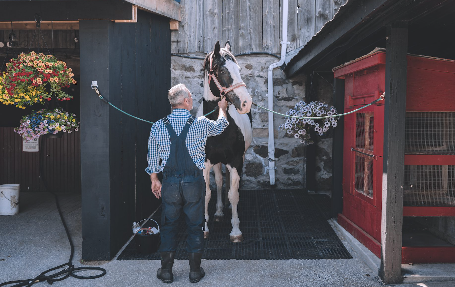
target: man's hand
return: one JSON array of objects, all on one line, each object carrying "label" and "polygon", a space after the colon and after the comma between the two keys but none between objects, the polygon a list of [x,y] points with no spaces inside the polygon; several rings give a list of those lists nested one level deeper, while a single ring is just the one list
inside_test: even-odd
[{"label": "man's hand", "polygon": [[150,177],[151,177],[151,189],[156,198],[160,198],[161,196],[161,190],[162,186],[161,183],[158,178],[157,173],[152,173]]},{"label": "man's hand", "polygon": [[228,105],[228,102],[227,102],[225,97],[223,97],[222,100],[221,99],[218,103],[219,108],[223,110],[225,113]]}]

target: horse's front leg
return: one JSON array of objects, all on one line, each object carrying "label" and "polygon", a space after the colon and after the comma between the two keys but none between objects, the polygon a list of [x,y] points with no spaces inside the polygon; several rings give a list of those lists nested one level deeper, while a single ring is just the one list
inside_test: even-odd
[{"label": "horse's front leg", "polygon": [[230,234],[230,238],[231,242],[239,242],[243,241],[242,233],[239,228],[240,221],[238,215],[237,211],[239,199],[239,190],[238,192],[240,178],[239,174],[236,168],[232,168],[230,165],[226,165],[230,172],[230,177],[231,184],[230,189],[228,194],[229,200],[231,204],[232,210],[232,217],[231,222],[232,226],[232,230]]},{"label": "horse's front leg", "polygon": [[212,165],[208,159],[205,163],[205,168],[203,171],[204,178],[206,186],[205,203],[205,219],[204,234],[204,238],[208,238],[209,232],[208,224],[209,220],[208,205],[211,198],[210,181],[210,173],[212,166]]},{"label": "horse's front leg", "polygon": [[213,165],[213,169],[215,174],[215,179],[217,187],[217,199],[215,217],[215,221],[220,221],[220,220],[224,215],[223,211],[222,192],[222,188],[223,180],[221,168],[221,163],[220,163]]}]

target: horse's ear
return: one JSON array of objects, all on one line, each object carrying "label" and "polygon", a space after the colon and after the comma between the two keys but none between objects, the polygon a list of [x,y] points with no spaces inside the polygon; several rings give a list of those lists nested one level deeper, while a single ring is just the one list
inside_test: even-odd
[{"label": "horse's ear", "polygon": [[214,51],[214,55],[215,57],[220,56],[220,44],[218,40],[215,45]]},{"label": "horse's ear", "polygon": [[232,52],[231,47],[229,39],[225,44],[225,49],[229,51],[230,52]]}]

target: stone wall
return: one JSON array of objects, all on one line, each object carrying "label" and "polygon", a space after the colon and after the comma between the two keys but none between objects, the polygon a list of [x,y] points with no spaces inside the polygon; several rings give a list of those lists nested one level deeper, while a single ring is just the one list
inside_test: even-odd
[{"label": "stone wall", "polygon": [[[303,189],[305,185],[305,147],[297,140],[286,135],[279,127],[284,121],[283,117],[275,115],[274,120],[276,171],[276,188],[285,189]],[[252,144],[247,152],[242,179],[240,185],[240,189],[261,189],[270,187],[270,180],[266,167],[268,167],[268,112],[253,105],[252,109],[253,125],[253,140]],[[269,65],[279,60],[275,57],[266,55],[250,55],[236,57],[241,68],[242,79],[246,84],[254,103],[267,108],[267,72]],[[194,101],[193,111],[194,115],[202,100],[203,92],[203,86],[202,59],[190,59],[172,55],[172,85],[183,83],[189,88],[193,95]],[[284,114],[298,102],[305,99],[305,83],[306,79],[304,75],[300,75],[288,80],[283,71],[276,68],[273,72],[274,94],[274,110]],[[204,57],[204,54],[198,54],[197,57]]]}]

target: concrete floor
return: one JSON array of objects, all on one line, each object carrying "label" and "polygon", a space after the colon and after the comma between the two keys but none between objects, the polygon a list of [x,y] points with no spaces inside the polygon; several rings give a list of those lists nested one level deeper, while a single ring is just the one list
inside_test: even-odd
[{"label": "concrete floor", "polygon": [[[354,287],[385,286],[377,275],[379,260],[334,221],[329,221],[354,259],[323,260],[203,260],[202,265],[208,274],[197,284],[201,286],[341,286]],[[0,284],[7,281],[34,278],[45,270],[67,262],[70,254],[70,247],[58,214],[53,196],[48,193],[29,193],[20,194],[20,213],[13,216],[0,216]],[[82,280],[71,277],[62,281],[54,283],[53,286],[164,286],[156,277],[156,271],[160,264],[157,260],[146,261],[142,260],[121,261],[114,259],[107,262],[81,262],[82,231],[81,220],[80,194],[59,194],[61,206],[75,245],[75,256],[73,262],[74,266],[99,266],[107,270],[107,274],[103,277],[91,280]],[[405,280],[403,284],[386,286],[401,286],[442,287],[455,286],[454,264],[422,264],[410,266],[403,265]],[[188,263],[184,260],[177,260],[174,266],[175,282],[170,286],[188,286]],[[48,283],[41,283],[34,286],[38,286]],[[86,273],[78,275],[91,275]]]}]

